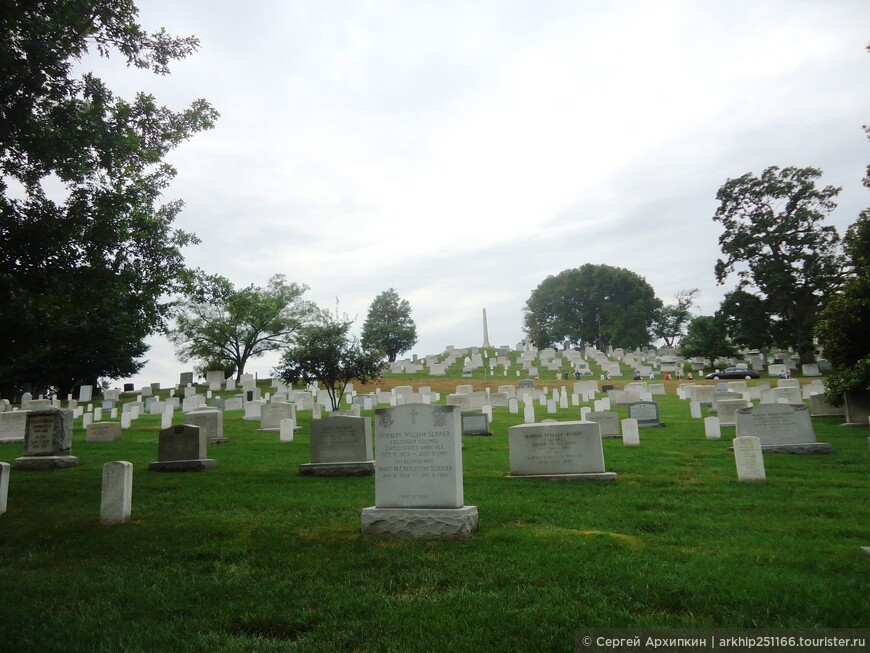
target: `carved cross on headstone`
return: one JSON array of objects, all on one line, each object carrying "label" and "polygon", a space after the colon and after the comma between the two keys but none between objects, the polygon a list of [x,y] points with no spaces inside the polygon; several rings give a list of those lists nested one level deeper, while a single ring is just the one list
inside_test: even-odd
[{"label": "carved cross on headstone", "polygon": [[411,415],[411,420],[412,424],[416,425],[416,416],[418,415],[418,411],[415,409],[411,409],[409,412],[410,417]]}]

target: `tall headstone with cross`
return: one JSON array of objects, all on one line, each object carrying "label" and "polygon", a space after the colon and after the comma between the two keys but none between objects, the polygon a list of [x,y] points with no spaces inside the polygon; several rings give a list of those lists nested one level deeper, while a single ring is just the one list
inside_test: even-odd
[{"label": "tall headstone with cross", "polygon": [[407,404],[376,410],[375,483],[375,506],[363,509],[361,519],[363,534],[419,539],[465,539],[478,529],[478,507],[464,505],[461,436],[461,411],[459,407],[421,404]]}]

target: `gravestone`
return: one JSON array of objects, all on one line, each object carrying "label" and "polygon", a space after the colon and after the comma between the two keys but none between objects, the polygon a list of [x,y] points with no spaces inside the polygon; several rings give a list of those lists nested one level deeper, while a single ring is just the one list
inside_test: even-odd
[{"label": "gravestone", "polygon": [[93,390],[93,385],[81,385],[79,391],[78,402],[88,402],[92,400]]},{"label": "gravestone", "polygon": [[100,516],[100,522],[105,525],[121,524],[129,520],[131,513],[132,485],[132,477],[133,467],[132,463],[125,461],[116,461],[103,464]]},{"label": "gravestone", "polygon": [[184,424],[199,427],[201,433],[205,435],[208,444],[222,444],[230,441],[224,437],[223,418],[223,412],[218,410],[207,408],[192,411],[184,415]]},{"label": "gravestone", "polygon": [[664,425],[660,422],[659,411],[659,406],[657,402],[649,401],[642,401],[628,404],[628,410],[629,418],[637,420],[637,424],[638,428],[645,428],[660,427]]},{"label": "gravestone", "polygon": [[179,379],[179,385],[183,387],[193,383],[194,377],[193,372],[181,372]]},{"label": "gravestone", "polygon": [[633,418],[628,418],[621,421],[623,442],[624,446],[640,446],[639,429],[639,424],[637,419]]},{"label": "gravestone", "polygon": [[186,424],[172,426],[159,432],[158,449],[158,461],[149,463],[149,470],[154,471],[174,472],[201,471],[212,468],[216,465],[216,461],[207,457],[207,443],[206,434],[196,426]]},{"label": "gravestone", "polygon": [[279,431],[279,441],[283,443],[293,442],[294,438],[294,432],[296,428],[294,419],[283,419],[280,424]]},{"label": "gravestone", "polygon": [[721,399],[717,403],[719,422],[721,426],[735,426],[737,422],[737,410],[749,407],[747,401],[742,399]]},{"label": "gravestone", "polygon": [[20,444],[24,442],[27,422],[27,416],[30,412],[26,410],[19,410],[0,413],[0,444]]},{"label": "gravestone", "polygon": [[85,441],[89,443],[121,440],[122,436],[122,431],[120,422],[94,422],[87,426]]},{"label": "gravestone", "polygon": [[846,425],[867,428],[870,415],[870,390],[853,391],[844,392],[844,400],[846,419]]},{"label": "gravestone", "polygon": [[47,408],[28,412],[24,442],[24,455],[14,460],[12,468],[22,470],[41,471],[78,466],[78,458],[71,455],[73,412],[67,409]]},{"label": "gravestone", "polygon": [[715,416],[709,416],[704,418],[705,434],[706,439],[713,440],[721,439],[721,431],[719,418]]},{"label": "gravestone", "polygon": [[225,381],[225,370],[208,370],[206,373],[206,382],[211,390],[219,390]]},{"label": "gravestone", "polygon": [[286,419],[291,419],[296,420],[296,408],[295,403],[277,402],[262,405],[260,413],[260,431],[264,431],[279,432],[281,420]]},{"label": "gravestone", "polygon": [[771,389],[771,394],[773,399],[773,403],[786,403],[796,405],[803,405],[803,400],[802,393],[799,387],[789,386],[785,386]]},{"label": "gravestone", "polygon": [[766,480],[761,441],[758,437],[748,436],[740,436],[733,439],[733,447],[739,482],[762,482]]},{"label": "gravestone", "polygon": [[461,416],[462,430],[462,435],[479,436],[491,436],[492,434],[489,429],[489,420],[487,415],[482,412],[462,412]]},{"label": "gravestone", "polygon": [[369,476],[375,473],[372,446],[371,418],[339,415],[334,415],[328,418],[311,422],[310,454],[312,463],[299,465],[299,474],[305,476]]},{"label": "gravestone", "polygon": [[803,405],[798,406],[789,404],[761,404],[752,408],[742,408],[737,410],[737,436],[751,436],[758,437],[764,452],[807,454],[825,454],[832,452],[831,444],[817,442],[808,409]]},{"label": "gravestone", "polygon": [[828,402],[824,394],[814,394],[809,397],[810,401],[811,417],[827,417],[832,416],[841,417],[845,416],[845,406],[834,406]]},{"label": "gravestone", "polygon": [[696,419],[701,419],[702,415],[700,402],[696,401],[690,401],[690,412],[691,418]]},{"label": "gravestone", "polygon": [[603,410],[605,411],[591,411],[585,414],[585,420],[598,423],[600,430],[601,438],[616,438],[621,437],[619,416],[616,411]]},{"label": "gravestone", "polygon": [[376,506],[363,509],[361,516],[361,530],[363,534],[380,535],[418,539],[465,539],[478,529],[478,507],[464,505],[461,442],[461,411],[457,407],[411,404],[376,410],[376,473],[375,480]]},{"label": "gravestone", "polygon": [[262,408],[265,404],[265,402],[261,400],[245,402],[244,407],[245,413],[242,420],[252,421],[255,420],[260,421]]},{"label": "gravestone", "polygon": [[9,480],[11,468],[9,464],[4,462],[0,462],[0,515],[5,514],[7,507],[8,492]]},{"label": "gravestone", "polygon": [[598,424],[583,421],[557,422],[553,421],[536,424],[526,424],[509,427],[510,478],[533,478],[553,480],[580,481],[588,480],[599,481],[616,481],[616,474],[605,470],[602,442]]}]

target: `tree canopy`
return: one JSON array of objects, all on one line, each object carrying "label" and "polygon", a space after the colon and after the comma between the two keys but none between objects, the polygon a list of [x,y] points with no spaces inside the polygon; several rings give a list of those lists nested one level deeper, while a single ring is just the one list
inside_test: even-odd
[{"label": "tree canopy", "polygon": [[94,74],[73,75],[73,69],[88,53],[119,54],[130,65],[167,75],[170,63],[194,52],[199,45],[195,37],[173,38],[164,31],[149,34],[138,25],[136,5],[130,0],[67,2],[5,1],[0,22],[0,339],[5,344],[0,352],[0,391],[13,394],[30,382],[37,388],[68,392],[77,384],[132,374],[142,368],[139,359],[147,349],[144,339],[165,324],[169,306],[166,296],[182,288],[187,278],[181,248],[197,241],[193,235],[172,226],[183,204],[179,201],[161,202],[162,195],[176,171],[162,159],[173,149],[195,133],[212,127],[218,113],[203,99],[178,112],[160,106],[153,96],[141,93],[131,100],[119,99]]},{"label": "tree canopy", "polygon": [[738,288],[726,294],[715,314],[717,323],[721,325],[730,342],[737,347],[744,347],[749,349],[766,350],[774,344],[774,335],[777,330],[773,324],[773,319],[767,308],[767,303],[761,298]]},{"label": "tree canopy", "polygon": [[286,383],[301,381],[308,383],[317,381],[323,384],[330,398],[331,405],[334,410],[339,408],[347,384],[355,380],[365,383],[376,377],[380,372],[383,361],[382,351],[365,349],[356,338],[350,335],[352,321],[346,318],[340,319],[324,313],[321,321],[307,325],[301,329],[294,345],[286,351],[279,366],[272,372]]},{"label": "tree canopy", "polygon": [[655,336],[663,340],[666,347],[674,347],[683,334],[691,318],[691,309],[694,304],[695,298],[699,292],[698,288],[679,290],[675,296],[675,302],[661,307],[657,310],[652,327],[652,331]]},{"label": "tree canopy", "polygon": [[700,357],[713,359],[733,356],[735,352],[733,347],[726,337],[726,330],[720,320],[713,316],[702,316],[693,318],[688,325],[687,332],[681,343],[681,352],[684,357]]},{"label": "tree canopy", "polygon": [[[827,381],[826,395],[833,404],[840,404],[844,392],[870,389],[870,302],[870,209],[865,209],[848,229],[843,239],[847,279],[840,292],[835,295],[823,310],[816,325],[815,334],[833,370]],[[870,189],[870,165],[862,183]],[[865,126],[865,131],[870,138],[870,128]]]},{"label": "tree canopy", "polygon": [[378,349],[384,352],[389,362],[395,361],[398,355],[411,349],[417,341],[417,335],[416,326],[411,316],[411,307],[408,301],[400,298],[395,289],[391,288],[379,294],[372,302],[362,329],[362,345],[368,349]]},{"label": "tree canopy", "polygon": [[838,246],[839,238],[835,227],[821,223],[836,206],[834,199],[841,189],[833,186],[818,188],[815,182],[822,174],[819,169],[771,166],[759,176],[748,173],[736,179],[729,179],[719,190],[716,197],[720,204],[713,218],[725,228],[718,241],[726,258],[717,260],[715,267],[716,280],[722,284],[731,272],[739,279],[738,289],[756,292],[763,301],[768,312],[777,319],[780,338],[796,348],[802,362],[813,362],[815,358],[812,330],[818,313],[827,297],[839,284],[842,261]]},{"label": "tree canopy", "polygon": [[653,289],[642,277],[626,269],[606,265],[586,264],[578,268],[565,270],[554,276],[549,276],[533,291],[524,308],[524,331],[538,348],[552,346],[567,339],[574,344],[592,343],[604,350],[610,345],[632,348],[649,345],[651,328],[661,304]]},{"label": "tree canopy", "polygon": [[303,326],[320,317],[320,312],[314,303],[301,298],[309,287],[287,281],[284,275],[279,274],[271,277],[265,287],[248,286],[237,290],[230,281],[220,275],[199,275],[192,290],[176,310],[174,327],[168,332],[179,359],[184,361],[195,360],[212,365],[219,364],[225,369],[230,366],[235,369],[237,380],[243,374],[248,361],[267,352],[286,349]]}]

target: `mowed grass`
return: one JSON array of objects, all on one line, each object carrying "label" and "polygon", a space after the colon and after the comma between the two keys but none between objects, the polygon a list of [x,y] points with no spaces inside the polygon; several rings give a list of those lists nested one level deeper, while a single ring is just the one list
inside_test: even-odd
[{"label": "mowed grass", "polygon": [[[291,444],[279,444],[277,433],[257,433],[259,422],[243,421],[239,412],[224,413],[226,444],[208,448],[218,467],[202,473],[155,473],[146,468],[156,458],[159,417],[141,417],[119,442],[87,444],[79,426],[72,451],[82,462],[78,468],[43,473],[12,471],[7,513],[0,518],[0,648],[4,651],[572,651],[575,628],[636,627],[866,627],[870,622],[870,558],[860,547],[870,545],[870,456],[867,429],[840,428],[838,419],[814,419],[818,440],[832,443],[835,453],[825,456],[766,455],[767,484],[738,484],[733,455],[725,450],[734,431],[724,427],[722,441],[706,441],[702,421],[689,418],[689,404],[672,395],[659,398],[665,428],[641,430],[641,447],[625,448],[620,440],[604,440],[606,468],[619,474],[616,483],[568,483],[508,479],[508,427],[522,420],[504,408],[495,409],[492,437],[464,437],[465,504],[478,506],[481,530],[466,542],[406,541],[361,536],[360,509],[374,504],[374,478],[300,478],[297,465],[309,461],[309,412],[299,413],[302,430]],[[101,526],[98,521],[102,464],[117,459],[134,463],[132,521],[120,526]],[[0,447],[0,459],[11,462],[21,447]],[[557,413],[559,420],[578,419],[579,407]],[[538,406],[538,419],[551,418]]]}]

